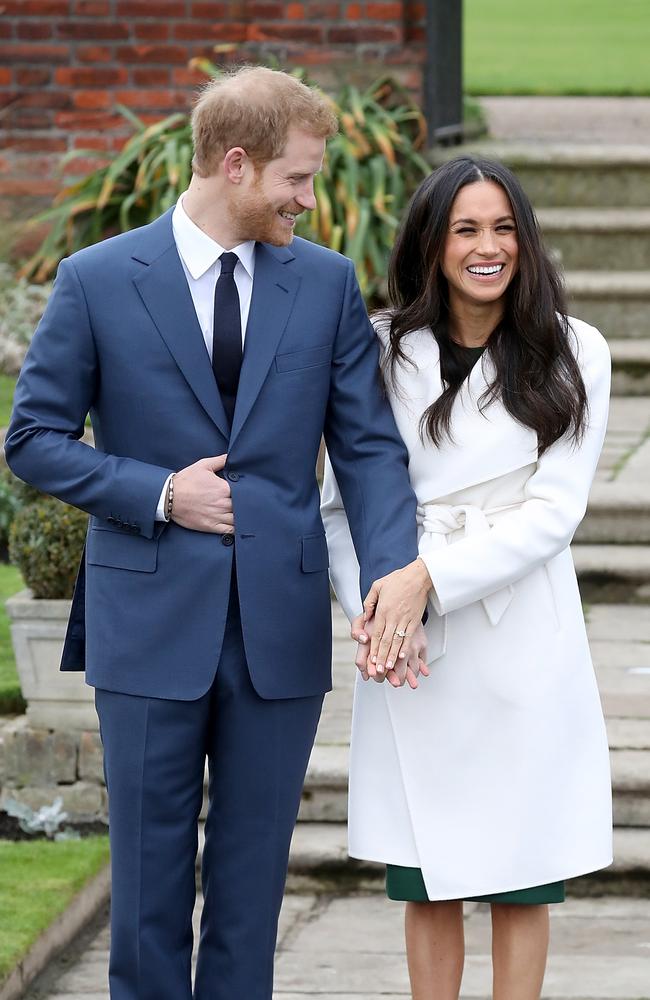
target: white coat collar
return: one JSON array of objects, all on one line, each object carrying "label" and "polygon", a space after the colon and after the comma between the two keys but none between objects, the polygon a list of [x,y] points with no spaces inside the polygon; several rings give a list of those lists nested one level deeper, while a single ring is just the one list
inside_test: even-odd
[{"label": "white coat collar", "polygon": [[396,391],[391,393],[391,403],[400,432],[409,450],[411,474],[420,503],[425,503],[447,496],[467,487],[491,480],[537,461],[537,434],[513,418],[500,400],[493,401],[481,411],[479,402],[494,374],[494,364],[487,353],[474,366],[454,402],[451,421],[452,441],[446,438],[436,447],[425,437],[424,448],[419,437],[419,418],[432,402],[439,397],[443,389],[440,373],[440,354],[438,344],[429,328],[409,333],[403,342],[404,352],[416,365],[402,364],[396,367]]}]

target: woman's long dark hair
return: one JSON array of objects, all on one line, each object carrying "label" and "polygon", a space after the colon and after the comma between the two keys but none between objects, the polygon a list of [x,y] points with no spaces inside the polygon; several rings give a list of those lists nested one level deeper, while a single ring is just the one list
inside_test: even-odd
[{"label": "woman's long dark hair", "polygon": [[483,408],[498,397],[514,418],[537,433],[539,455],[566,433],[577,442],[583,433],[587,417],[587,399],[584,383],[571,344],[572,339],[561,278],[544,248],[534,211],[516,176],[501,163],[462,155],[437,168],[417,189],[399,231],[390,260],[388,279],[391,323],[388,349],[383,362],[384,378],[394,383],[396,363],[409,364],[401,342],[409,332],[429,327],[439,345],[443,393],[423,414],[421,428],[437,446],[444,437],[451,437],[451,408],[471,365],[450,337],[449,292],[441,266],[453,202],[463,186],[484,180],[499,184],[509,199],[515,221],[519,252],[518,270],[507,289],[503,318],[491,335],[487,347],[497,373],[478,403]]}]

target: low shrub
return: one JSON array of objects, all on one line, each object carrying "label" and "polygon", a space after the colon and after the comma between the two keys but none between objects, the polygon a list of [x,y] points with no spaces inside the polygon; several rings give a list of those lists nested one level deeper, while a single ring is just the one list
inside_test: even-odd
[{"label": "low shrub", "polygon": [[25,582],[36,598],[71,599],[85,540],[87,524],[87,514],[52,497],[42,497],[22,507],[15,515],[9,537],[9,554],[11,562],[20,570]]},{"label": "low shrub", "polygon": [[34,331],[44,311],[51,289],[51,281],[44,284],[32,284],[24,277],[17,277],[9,265],[0,262],[0,371],[10,375],[18,375]]}]

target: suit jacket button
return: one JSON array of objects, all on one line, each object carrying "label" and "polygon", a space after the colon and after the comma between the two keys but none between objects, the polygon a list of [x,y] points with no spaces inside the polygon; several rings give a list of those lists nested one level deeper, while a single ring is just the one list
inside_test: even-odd
[{"label": "suit jacket button", "polygon": [[228,547],[234,545],[234,538],[232,534],[223,534],[221,540],[223,545]]},{"label": "suit jacket button", "polygon": [[228,480],[232,482],[238,482],[240,478],[239,474],[237,472],[233,471],[228,471],[227,476]]}]

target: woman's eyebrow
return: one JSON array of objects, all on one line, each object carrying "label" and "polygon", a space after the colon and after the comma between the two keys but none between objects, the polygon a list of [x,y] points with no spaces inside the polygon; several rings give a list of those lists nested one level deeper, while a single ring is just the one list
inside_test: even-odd
[{"label": "woman's eyebrow", "polygon": [[[451,225],[455,225],[461,223],[466,223],[474,225],[478,225],[477,220],[468,218],[455,219],[457,220],[452,221]],[[513,217],[509,215],[502,217],[495,220],[495,224],[502,223],[506,221],[514,221]]]}]

